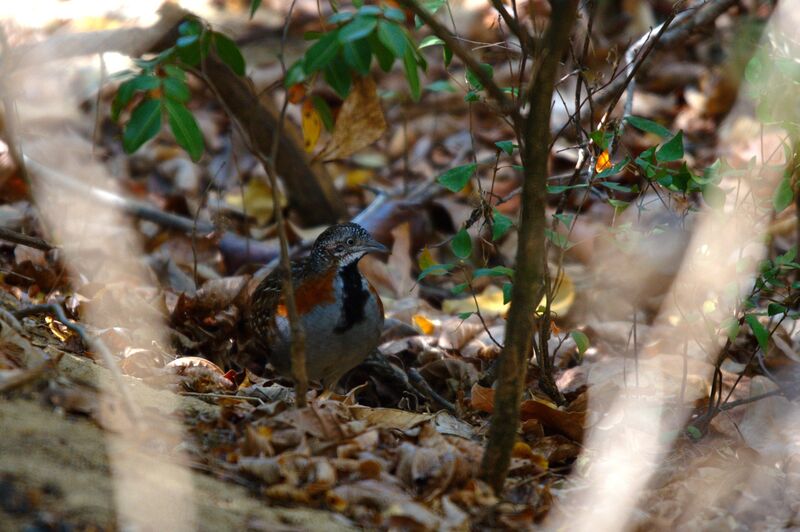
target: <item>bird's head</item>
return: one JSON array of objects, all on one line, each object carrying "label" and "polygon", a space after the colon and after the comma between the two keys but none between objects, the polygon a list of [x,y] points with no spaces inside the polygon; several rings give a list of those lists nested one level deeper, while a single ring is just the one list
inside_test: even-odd
[{"label": "bird's head", "polygon": [[368,253],[373,252],[389,253],[389,250],[384,245],[376,241],[367,230],[355,223],[344,223],[331,226],[318,236],[312,248],[312,257],[325,260],[332,260],[341,265],[345,265],[356,262]]}]

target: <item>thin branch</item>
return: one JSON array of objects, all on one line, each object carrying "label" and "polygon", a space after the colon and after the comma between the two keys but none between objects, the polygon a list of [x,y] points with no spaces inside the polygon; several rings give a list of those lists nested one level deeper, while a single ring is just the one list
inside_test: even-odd
[{"label": "thin branch", "polygon": [[29,247],[43,251],[48,251],[55,248],[55,247],[44,240],[40,238],[27,235],[0,226],[0,239]]}]

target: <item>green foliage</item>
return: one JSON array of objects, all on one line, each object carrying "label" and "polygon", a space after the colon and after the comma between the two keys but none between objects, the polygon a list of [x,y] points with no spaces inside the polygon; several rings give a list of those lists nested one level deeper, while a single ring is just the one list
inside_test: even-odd
[{"label": "green foliage", "polygon": [[756,339],[760,348],[766,353],[768,346],[769,333],[765,327],[760,322],[757,316],[750,314],[744,317],[747,324],[748,324]]},{"label": "green foliage", "polygon": [[451,242],[451,248],[456,256],[462,259],[467,259],[471,256],[472,250],[472,240],[469,234],[465,228],[461,228]]},{"label": "green foliage", "polygon": [[[133,153],[159,133],[165,114],[170,128],[178,144],[185,149],[193,160],[199,160],[205,148],[203,137],[195,119],[187,107],[192,95],[187,80],[187,70],[198,67],[212,50],[237,75],[245,75],[246,64],[240,50],[230,38],[211,29],[198,19],[187,19],[178,26],[179,35],[173,47],[168,48],[152,58],[134,60],[140,71],[130,73],[130,78],[121,83],[112,104],[111,119],[119,120],[123,110],[134,104],[122,133],[123,147],[127,153]],[[256,9],[261,1],[253,0],[251,11]]]},{"label": "green foliage", "polygon": [[672,133],[665,127],[653,121],[641,117],[633,116],[629,116],[624,120],[629,124],[639,130],[652,133],[664,138],[671,137]]},{"label": "green foliage", "polygon": [[[404,67],[411,97],[416,101],[421,97],[422,88],[419,71],[427,69],[427,63],[404,27],[405,14],[396,8],[373,5],[360,5],[354,1],[355,10],[340,10],[328,18],[327,22],[335,27],[323,34],[308,35],[316,41],[297,62],[288,69],[284,82],[287,87],[313,78],[317,73],[322,72],[327,83],[343,100],[350,93],[353,76],[364,76],[369,74],[374,56],[381,69],[388,72],[396,60],[400,60]],[[426,39],[426,47],[440,43]]]},{"label": "green foliage", "polygon": [[507,216],[506,216],[495,209],[493,211],[492,240],[496,241],[503,237],[511,228],[513,224],[512,220]]},{"label": "green foliage", "polygon": [[583,356],[587,350],[590,346],[590,342],[588,336],[581,331],[575,330],[570,332],[570,335],[575,342],[580,356]]},{"label": "green foliage", "polygon": [[470,179],[477,169],[477,164],[472,163],[452,168],[445,172],[438,177],[437,180],[442,186],[453,192],[458,192],[465,188]]}]

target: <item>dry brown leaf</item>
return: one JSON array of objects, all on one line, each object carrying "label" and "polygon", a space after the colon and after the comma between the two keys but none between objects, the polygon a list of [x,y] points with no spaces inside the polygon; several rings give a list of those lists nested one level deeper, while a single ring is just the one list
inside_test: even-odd
[{"label": "dry brown leaf", "polygon": [[374,80],[370,77],[358,79],[354,84],[352,90],[343,104],[337,119],[329,142],[315,158],[315,160],[334,160],[346,157],[378,140],[387,128]]}]

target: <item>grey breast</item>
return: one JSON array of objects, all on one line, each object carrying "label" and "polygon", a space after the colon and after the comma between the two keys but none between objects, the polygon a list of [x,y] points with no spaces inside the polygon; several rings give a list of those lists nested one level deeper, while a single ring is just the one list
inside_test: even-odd
[{"label": "grey breast", "polygon": [[[334,282],[334,289],[337,293],[336,302],[318,306],[302,317],[303,328],[314,333],[306,332],[306,367],[308,379],[318,381],[332,377],[337,378],[360,363],[376,346],[383,328],[384,318],[376,298],[369,289],[366,280],[362,279],[363,287],[370,294],[365,303],[364,319],[354,324],[346,330],[337,332],[343,320],[342,289],[342,280],[337,276]],[[281,375],[290,376],[291,370],[290,355],[291,337],[287,318],[277,317],[276,322],[279,337],[273,346],[272,364]]]}]

